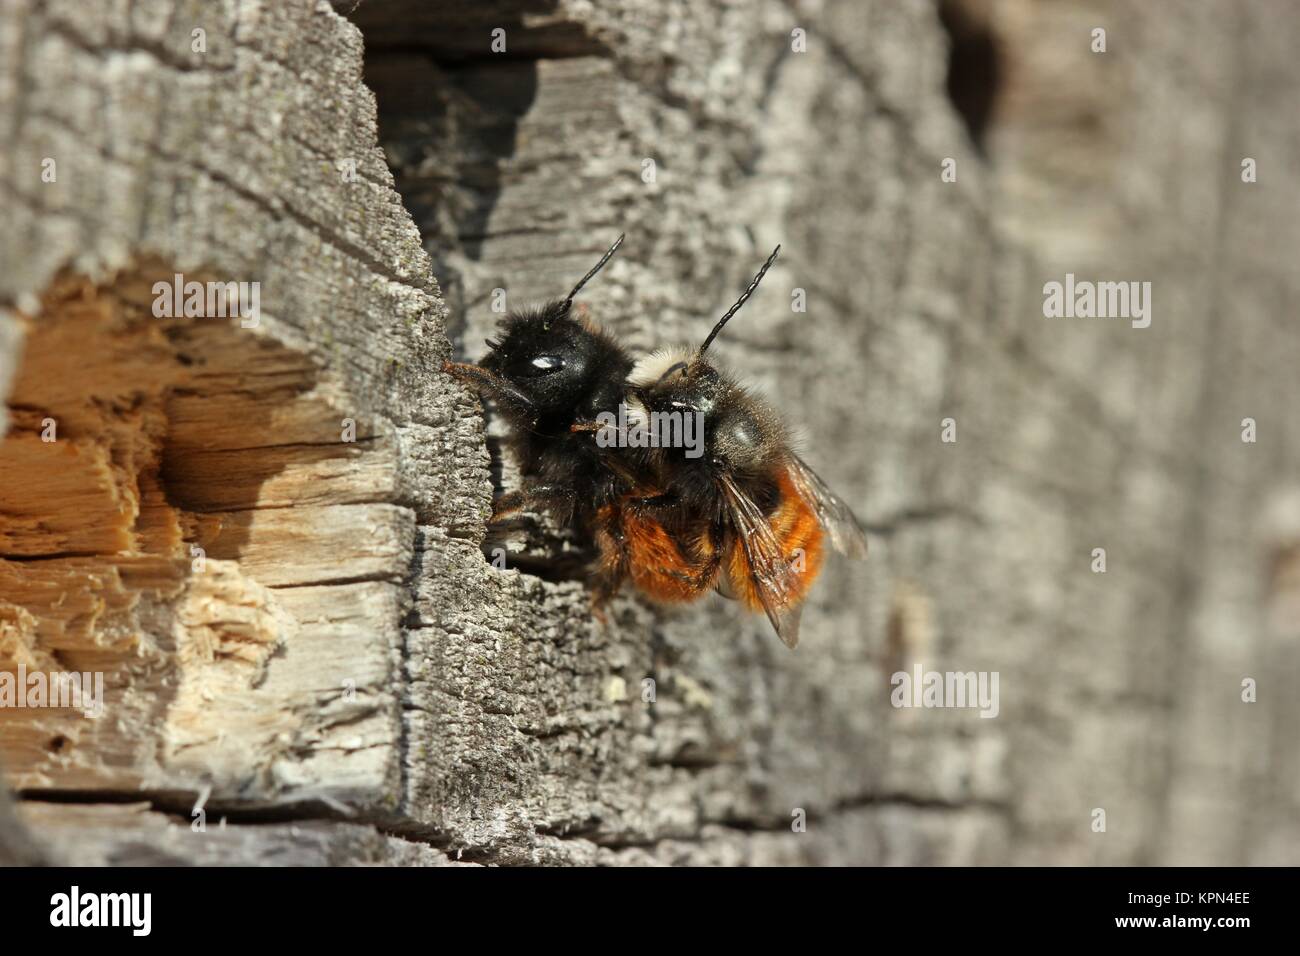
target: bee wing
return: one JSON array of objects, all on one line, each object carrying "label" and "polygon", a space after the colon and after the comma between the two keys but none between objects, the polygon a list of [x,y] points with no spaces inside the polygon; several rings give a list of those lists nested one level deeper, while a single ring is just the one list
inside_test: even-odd
[{"label": "bee wing", "polygon": [[751,577],[757,594],[772,625],[785,644],[792,649],[798,644],[801,607],[790,602],[794,591],[796,569],[783,555],[781,545],[761,509],[737,486],[729,475],[722,475],[720,482],[734,534],[744,550]]},{"label": "bee wing", "polygon": [[799,493],[813,508],[830,537],[836,551],[856,559],[864,559],[867,554],[867,539],[853,512],[799,456],[791,453],[789,473],[792,481]]},{"label": "bee wing", "polygon": [[802,610],[802,603],[778,609],[775,613],[771,608],[765,608],[768,612],[768,617],[781,640],[792,650],[797,646],[799,639],[799,633]]}]

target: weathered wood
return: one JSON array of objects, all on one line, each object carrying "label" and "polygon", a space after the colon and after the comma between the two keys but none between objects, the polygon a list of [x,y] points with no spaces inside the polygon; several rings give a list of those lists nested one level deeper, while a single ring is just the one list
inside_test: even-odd
[{"label": "weathered wood", "polygon": [[[102,667],[110,685],[107,716],[0,710],[0,754],[28,831],[66,862],[494,862],[649,863],[1294,862],[1300,845],[1300,765],[1287,745],[1295,717],[1294,564],[1299,339],[1289,324],[1297,225],[1280,198],[1300,171],[1285,123],[1300,86],[1292,55],[1298,28],[1273,0],[1189,3],[1179,19],[1116,3],[1100,25],[1086,4],[962,4],[961,45],[990,37],[998,66],[990,118],[955,113],[946,90],[950,42],[932,3],[577,4],[522,0],[483,4],[361,3],[271,5],[138,1],[131,7],[12,3],[0,21],[0,191],[11,221],[0,237],[0,386],[9,381],[9,433],[0,449],[0,662]],[[806,456],[857,509],[872,533],[870,561],[832,564],[813,596],[796,654],[721,598],[669,612],[623,597],[602,626],[543,520],[510,539],[505,571],[484,558],[484,524],[493,487],[515,480],[477,401],[436,370],[451,351],[476,359],[495,320],[494,289],[513,306],[564,292],[619,231],[626,247],[584,295],[595,317],[637,349],[698,339],[776,241],[784,254],[716,352],[782,405],[806,435]],[[1065,275],[1154,282],[1154,324],[1043,318],[1041,288]],[[1000,672],[1000,714],[892,708],[889,675],[915,667]],[[261,284],[262,321],[153,318],[151,281],[173,274]],[[1108,27],[1109,53],[1088,52],[1093,25]],[[1260,182],[1241,183],[1241,156],[1260,160]],[[205,833],[189,830],[189,807],[204,800]],[[1259,703],[1240,702],[1245,676],[1260,679]],[[1259,420],[1259,443],[1240,442],[1245,416]],[[1091,573],[1092,548],[1108,549],[1108,573]],[[58,443],[39,440],[46,416],[60,421]],[[299,822],[240,825],[272,810]],[[489,49],[494,28],[506,30],[507,54]],[[96,804],[138,792],[141,806]]]},{"label": "weathered wood", "polygon": [[76,865],[171,866],[271,865],[276,866],[310,866],[375,865],[430,866],[462,865],[429,846],[382,834],[372,827],[343,822],[311,820],[283,823],[263,823],[255,827],[230,824],[216,814],[201,821],[188,816],[171,816],[152,810],[148,804],[89,805],[24,801],[20,812],[26,825],[47,837],[49,857],[56,864],[74,860]]},{"label": "weathered wood", "polygon": [[[400,813],[404,761],[402,627],[415,535],[415,506],[441,522],[440,492],[458,525],[483,505],[399,466],[400,444],[460,414],[473,435],[472,409],[435,391],[427,372],[439,352],[440,305],[436,284],[374,140],[373,98],[360,83],[360,37],[327,7],[143,3],[132,8],[13,4],[4,13],[1,113],[10,129],[0,181],[15,223],[0,241],[0,300],[26,341],[9,397],[14,422],[1,450],[0,653],[9,662],[105,672],[107,708],[98,721],[68,710],[0,710],[0,751],[11,785],[26,792],[137,793],[175,811],[206,795],[209,808],[321,804],[378,819]],[[253,328],[237,317],[156,317],[154,284],[179,272],[187,279],[261,283],[261,312]],[[57,421],[57,442],[41,441],[44,420]],[[462,439],[465,469],[483,454]],[[57,163],[53,182],[40,177],[47,156]],[[196,53],[192,31],[201,27],[207,49]]]}]

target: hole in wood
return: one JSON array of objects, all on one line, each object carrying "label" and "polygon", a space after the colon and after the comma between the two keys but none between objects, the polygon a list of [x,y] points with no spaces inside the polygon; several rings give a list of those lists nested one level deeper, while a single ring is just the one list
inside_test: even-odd
[{"label": "hole in wood", "polygon": [[[243,781],[316,723],[338,719],[316,685],[332,683],[330,674],[316,675],[310,688],[267,679],[272,664],[294,654],[320,657],[306,641],[347,638],[340,620],[371,634],[396,622],[379,621],[380,605],[359,593],[368,581],[399,581],[406,570],[393,455],[345,395],[322,378],[313,360],[230,318],[157,317],[155,283],[175,280],[172,267],[148,261],[99,281],[65,271],[46,289],[34,314],[18,314],[26,338],[9,401],[10,428],[0,443],[0,671],[102,674],[106,716],[95,720],[69,707],[0,707],[0,757],[13,787],[37,790],[172,787],[177,780]],[[355,440],[344,439],[343,419],[355,420]],[[366,677],[355,668],[348,677],[364,688]],[[186,282],[222,278],[186,274]]]}]

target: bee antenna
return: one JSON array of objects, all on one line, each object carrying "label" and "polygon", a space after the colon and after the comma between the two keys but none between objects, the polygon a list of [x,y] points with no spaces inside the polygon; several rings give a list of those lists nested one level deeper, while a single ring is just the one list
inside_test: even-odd
[{"label": "bee antenna", "polygon": [[781,247],[778,245],[755,276],[747,288],[729,310],[722,317],[714,327],[699,349],[697,355],[702,356],[714,339],[733,315],[735,315],[756,289],[764,276],[777,257]]},{"label": "bee antenna", "polygon": [[594,277],[609,261],[624,241],[625,234],[621,234],[613,244],[604,254],[598,262],[576,285],[564,301],[564,308],[566,312],[571,307],[575,297],[588,281]]}]

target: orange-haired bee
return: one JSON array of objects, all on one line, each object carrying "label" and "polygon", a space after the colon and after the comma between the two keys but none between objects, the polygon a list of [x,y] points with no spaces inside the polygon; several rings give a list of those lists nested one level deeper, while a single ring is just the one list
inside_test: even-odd
[{"label": "orange-haired bee", "polygon": [[[528,505],[543,506],[562,522],[588,532],[600,551],[592,577],[597,609],[628,579],[642,593],[660,602],[692,602],[714,589],[768,615],[779,636],[792,648],[797,644],[800,606],[823,565],[826,536],[837,550],[855,557],[866,556],[866,540],[850,510],[790,448],[783,424],[773,409],[704,359],[709,345],[755,290],[779,252],[779,247],[697,350],[659,352],[635,363],[615,341],[589,322],[572,316],[575,295],[610,259],[623,240],[622,235],[564,300],[506,317],[499,338],[479,365],[446,363],[444,369],[494,399],[507,423],[525,487],[497,500],[496,517]],[[695,446],[642,441],[660,416],[691,416],[702,425]],[[619,409],[631,412],[626,424],[609,425]]]},{"label": "orange-haired bee", "polygon": [[633,419],[642,430],[675,415],[698,415],[703,421],[703,450],[697,457],[669,444],[646,448],[637,486],[598,507],[595,524],[602,555],[600,573],[607,588],[626,578],[649,597],[664,602],[693,601],[714,588],[753,610],[764,610],[781,639],[792,648],[797,644],[801,605],[822,567],[827,536],[835,549],[858,559],[866,556],[867,540],[848,506],[791,450],[784,425],[775,410],[705,359],[709,345],[755,290],[780,250],[778,246],[745,291],[697,349],[661,351],[638,361],[628,377],[627,391]]}]

